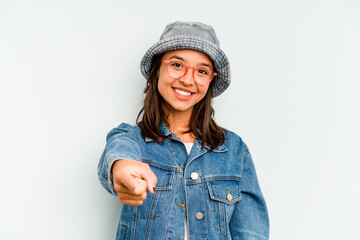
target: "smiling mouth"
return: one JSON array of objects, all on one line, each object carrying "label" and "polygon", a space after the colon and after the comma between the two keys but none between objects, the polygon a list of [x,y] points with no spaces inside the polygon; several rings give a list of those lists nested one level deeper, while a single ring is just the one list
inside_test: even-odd
[{"label": "smiling mouth", "polygon": [[174,88],[174,91],[179,94],[185,96],[189,96],[193,94],[194,93],[188,92],[187,92]]}]

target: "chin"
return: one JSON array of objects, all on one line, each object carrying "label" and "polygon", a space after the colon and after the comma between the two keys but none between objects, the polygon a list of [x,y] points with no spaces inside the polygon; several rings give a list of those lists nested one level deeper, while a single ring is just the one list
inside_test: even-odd
[{"label": "chin", "polygon": [[187,111],[191,109],[192,109],[193,106],[171,106],[173,110],[177,111],[181,111],[182,112]]}]

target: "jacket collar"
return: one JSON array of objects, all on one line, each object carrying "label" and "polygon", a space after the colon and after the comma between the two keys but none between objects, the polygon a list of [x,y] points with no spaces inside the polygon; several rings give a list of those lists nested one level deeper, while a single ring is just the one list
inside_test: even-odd
[{"label": "jacket collar", "polygon": [[[223,144],[217,147],[212,151],[216,152],[225,152],[229,149]],[[212,149],[211,148],[211,146],[207,144],[205,144],[205,148],[208,150]]]},{"label": "jacket collar", "polygon": [[[172,138],[176,138],[175,134],[172,133],[168,128],[164,122],[163,122],[160,127],[160,132],[165,136],[167,136],[171,134],[172,136]],[[149,142],[156,141],[150,138],[146,137],[145,140],[145,142]]]},{"label": "jacket collar", "polygon": [[[170,131],[164,122],[163,122],[160,127],[160,130],[163,135],[167,136],[172,135],[172,138],[177,140],[180,141],[181,141],[175,134]],[[217,147],[212,151],[216,152],[225,152],[229,149],[223,144]],[[146,137],[145,140],[145,142],[150,142],[154,141],[153,139]],[[209,151],[211,148],[211,146],[207,144],[205,144],[205,149],[207,149]],[[199,145],[201,145],[201,143],[197,138],[196,141],[198,141]]]}]

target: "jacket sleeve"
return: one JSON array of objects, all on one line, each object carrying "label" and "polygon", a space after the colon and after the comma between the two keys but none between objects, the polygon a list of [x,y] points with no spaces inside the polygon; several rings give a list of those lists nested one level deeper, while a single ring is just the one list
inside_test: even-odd
[{"label": "jacket sleeve", "polygon": [[117,192],[114,190],[111,169],[112,166],[115,161],[121,159],[130,159],[134,160],[141,161],[141,153],[138,141],[135,134],[129,125],[124,123],[118,127],[111,130],[108,134],[106,138],[106,145],[98,165],[98,177],[100,182],[105,189],[111,194],[116,196]]},{"label": "jacket sleeve", "polygon": [[246,146],[243,156],[243,169],[241,179],[240,187],[242,199],[237,202],[230,222],[230,231],[233,240],[265,240],[269,239],[269,218],[266,204],[259,185],[253,161],[251,156],[247,147]]}]

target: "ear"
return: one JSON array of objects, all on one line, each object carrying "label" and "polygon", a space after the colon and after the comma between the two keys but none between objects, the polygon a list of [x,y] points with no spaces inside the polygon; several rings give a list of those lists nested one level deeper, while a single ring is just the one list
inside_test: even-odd
[{"label": "ear", "polygon": [[156,78],[159,78],[159,72],[160,68],[157,69]]}]

